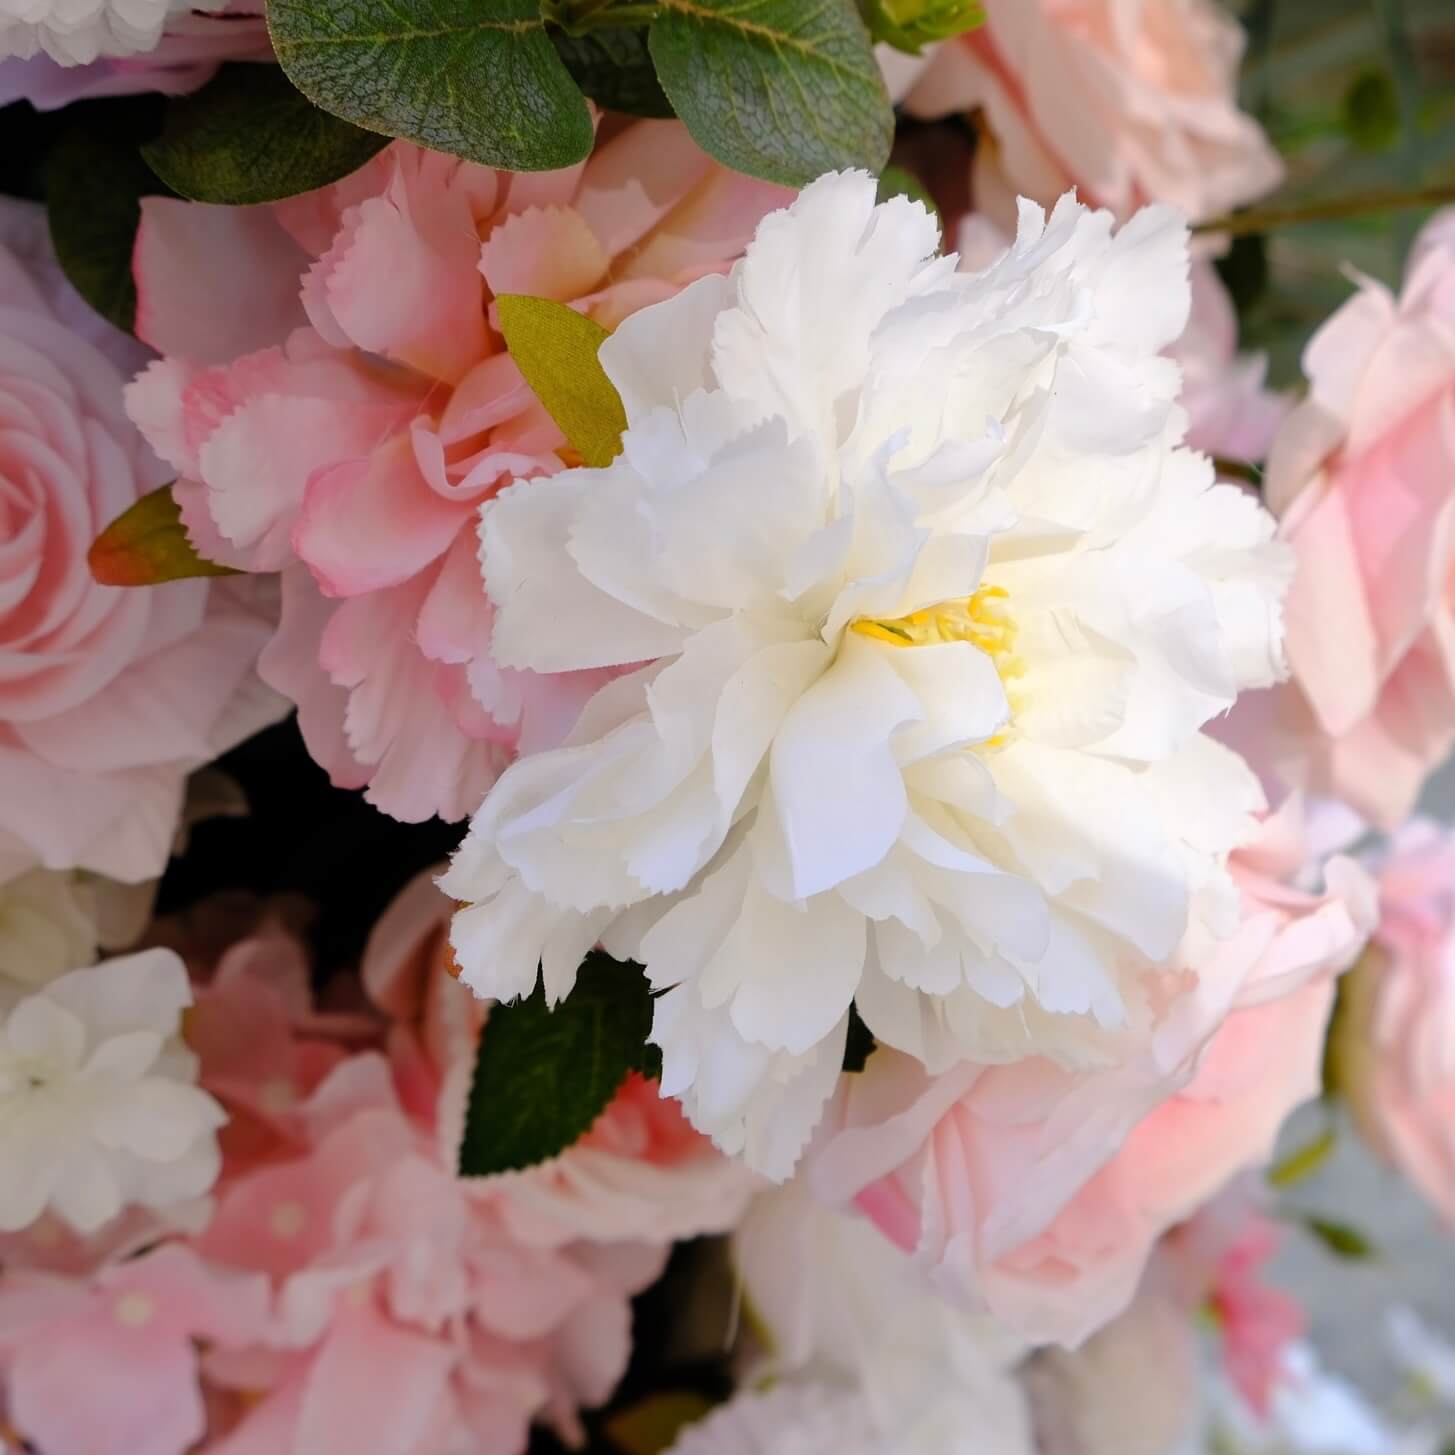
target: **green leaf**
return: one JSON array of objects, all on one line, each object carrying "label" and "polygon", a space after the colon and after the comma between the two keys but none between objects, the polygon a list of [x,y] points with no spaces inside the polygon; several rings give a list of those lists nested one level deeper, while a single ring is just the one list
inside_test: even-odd
[{"label": "green leaf", "polygon": [[1383,151],[1396,146],[1400,140],[1402,122],[1399,97],[1394,80],[1385,68],[1375,68],[1363,72],[1352,83],[1345,95],[1343,109],[1343,126],[1346,133],[1356,146],[1362,151]]},{"label": "green leaf", "polygon": [[146,586],[183,578],[239,574],[234,569],[206,560],[195,551],[180,520],[180,512],[168,484],[142,497],[101,531],[88,552],[88,562],[94,579],[102,584],[123,587]]},{"label": "green leaf", "polygon": [[246,205],[270,202],[323,187],[355,171],[387,144],[387,138],[359,128],[315,106],[291,84],[278,67],[253,64],[224,65],[215,78],[195,94],[170,102],[160,136],[142,147],[142,155],[157,175],[183,197],[208,203]]},{"label": "green leaf", "polygon": [[938,42],[978,27],[986,21],[986,14],[980,0],[866,0],[866,19],[873,38],[916,56],[926,44]]},{"label": "green leaf", "polygon": [[612,1445],[624,1455],[659,1455],[670,1448],[684,1429],[710,1412],[713,1406],[704,1396],[692,1391],[664,1391],[647,1397],[611,1415],[604,1422],[605,1433]]},{"label": "green leaf", "polygon": [[661,0],[661,13],[649,32],[649,46],[664,90],[700,147],[731,168],[786,185],[803,185],[825,171],[859,166],[878,173],[887,160],[895,123],[868,32],[851,0]]},{"label": "green leaf", "polygon": [[931,193],[921,180],[905,168],[894,165],[885,166],[879,177],[877,199],[881,203],[897,196],[903,196],[921,203],[938,222],[940,216],[938,208]]},{"label": "green leaf", "polygon": [[268,24],[278,58],[294,84],[322,108],[359,126],[495,167],[525,171],[556,169],[587,156],[595,135],[588,107],[545,32],[537,0],[269,0]]},{"label": "green leaf", "polygon": [[1348,1260],[1365,1260],[1375,1256],[1375,1249],[1366,1237],[1357,1230],[1345,1224],[1312,1215],[1305,1215],[1302,1219],[1306,1228],[1336,1256]]},{"label": "green leaf", "polygon": [[627,419],[619,395],[602,368],[597,355],[601,344],[609,335],[599,324],[563,303],[521,295],[500,295],[497,299],[501,328],[510,351],[526,381],[587,466],[605,466],[619,453]]},{"label": "green leaf", "polygon": [[570,74],[585,95],[607,109],[640,117],[667,118],[675,113],[658,80],[649,53],[646,28],[606,28],[575,36],[552,26],[549,35]]},{"label": "green leaf", "polygon": [[1327,1159],[1336,1145],[1336,1133],[1331,1125],[1309,1142],[1297,1149],[1270,1170],[1268,1180],[1273,1187],[1283,1189],[1296,1185],[1314,1173]]},{"label": "green leaf", "polygon": [[527,999],[492,1008],[477,1057],[458,1165],[461,1176],[485,1176],[534,1166],[568,1149],[594,1124],[632,1070],[653,1075],[660,1063],[645,1043],[652,1021],[652,1000],[641,969],[594,951],[581,966],[573,991],[553,1010],[547,1007],[543,984]]},{"label": "green leaf", "polygon": [[130,333],[134,329],[136,296],[131,263],[142,195],[167,195],[170,190],[155,177],[140,156],[136,141],[124,134],[88,126],[63,135],[51,155],[45,176],[50,237],[63,272],[88,304],[109,321]]}]

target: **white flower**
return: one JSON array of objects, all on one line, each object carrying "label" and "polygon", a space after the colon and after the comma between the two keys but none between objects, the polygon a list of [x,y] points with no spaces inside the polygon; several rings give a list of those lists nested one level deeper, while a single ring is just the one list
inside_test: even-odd
[{"label": "white flower", "polygon": [[1195,919],[1222,929],[1234,907],[1223,864],[1262,798],[1243,761],[1199,732],[1244,689],[1278,677],[1285,560],[1268,514],[1183,447],[1177,367],[1158,353],[1181,332],[1188,310],[1187,228],[1167,209],[1147,209],[1122,228],[1065,197],[1050,217],[1023,203],[1017,243],[980,274],[958,274],[923,207],[901,198],[876,207],[873,180],[856,173],[826,175],[763,224],[741,263],[626,321],[600,351],[630,421],[617,461],[511,487],[482,514],[485,573],[498,602],[493,652],[503,665],[545,671],[637,665],[596,695],[564,747],[520,760],[494,786],[443,884],[465,902],[451,935],[464,978],[478,993],[506,1000],[530,991],[539,965],[552,1000],[569,992],[580,955],[599,938],[614,955],[641,960],[659,990],[653,1038],[664,1050],[664,1086],[721,1145],[775,1178],[788,1173],[839,1070],[851,999],[877,1037],[939,1068],[964,1055],[997,1062],[1038,1052],[1077,1066],[1107,1060],[1146,1031],[1145,971],[1165,963]]},{"label": "white flower", "polygon": [[38,988],[66,972],[93,962],[98,950],[97,904],[91,886],[77,873],[37,869],[0,885],[0,1009],[8,1008],[21,993]]},{"label": "white flower", "polygon": [[677,1455],[826,1455],[840,1450],[875,1455],[1029,1455],[1035,1450],[1028,1403],[1013,1371],[1025,1348],[990,1320],[969,1315],[929,1293],[910,1259],[866,1221],[816,1206],[800,1181],[758,1196],[734,1239],[734,1257],[755,1326],[767,1332],[772,1351],[750,1377],[768,1376],[789,1395],[769,1403],[744,1395],[678,1441]]},{"label": "white flower", "polygon": [[0,61],[7,57],[28,58],[42,52],[64,66],[88,64],[102,57],[123,57],[150,51],[158,44],[165,22],[172,13],[221,8],[222,0],[126,0],[0,0]]},{"label": "white flower", "polygon": [[159,1209],[200,1196],[213,1184],[220,1164],[215,1132],[226,1118],[215,1100],[195,1086],[196,1060],[180,1040],[181,1011],[192,1002],[185,967],[171,950],[151,950],[66,973],[14,1006],[0,1029],[0,1231],[25,1229],[49,1208],[81,1235],[93,1232],[131,1203]]}]

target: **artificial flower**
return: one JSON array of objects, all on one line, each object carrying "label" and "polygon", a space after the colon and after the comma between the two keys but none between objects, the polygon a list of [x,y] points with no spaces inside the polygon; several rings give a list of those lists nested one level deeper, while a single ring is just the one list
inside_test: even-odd
[{"label": "artificial flower", "polygon": [[[103,527],[167,476],[123,413],[121,376],[111,359],[70,325],[80,299],[58,287],[50,269],[26,266],[11,246],[0,245],[0,514],[6,542],[0,569],[0,880],[37,864],[54,869],[87,868],[128,883],[157,876],[166,863],[181,811],[186,775],[281,713],[282,704],[257,683],[253,667],[269,626],[251,584],[184,580],[142,591],[99,585],[91,578],[86,552]],[[0,201],[0,222],[8,241],[26,236],[31,254],[44,250],[44,215],[37,207]],[[110,329],[123,359],[136,349]]]},{"label": "artificial flower", "polygon": [[1243,45],[1242,26],[1213,0],[985,0],[986,24],[944,44],[906,104],[913,114],[925,116],[978,112],[983,135],[974,160],[973,190],[977,209],[1010,222],[1018,193],[1048,206],[1068,189],[1124,218],[1148,202],[1172,203],[1198,222],[1248,202],[1276,187],[1282,173],[1280,160],[1257,123],[1237,108],[1237,84]]},{"label": "artificial flower", "polygon": [[1455,236],[1447,219],[1436,219],[1417,247],[1400,295],[1369,279],[1314,335],[1303,356],[1310,394],[1281,429],[1270,458],[1265,492],[1299,561],[1288,603],[1288,652],[1295,685],[1275,694],[1263,733],[1273,765],[1291,782],[1343,799],[1378,826],[1393,830],[1410,811],[1426,776],[1444,759],[1455,739],[1455,593],[1451,587],[1455,499]]},{"label": "artificial flower", "polygon": [[1233,858],[1243,898],[1241,927],[1230,939],[1204,944],[1192,936],[1173,972],[1152,994],[1162,1002],[1158,1025],[1141,1060],[1074,1072],[1043,1058],[996,1066],[968,1062],[932,1078],[910,1058],[880,1048],[857,1077],[846,1077],[836,1114],[841,1128],[816,1150],[812,1176],[822,1195],[835,1204],[851,1201],[926,1268],[936,1286],[995,1314],[1031,1340],[1076,1344],[1128,1306],[1157,1238],[1198,1208],[1239,1170],[1268,1160],[1286,1114],[1320,1089],[1323,1040],[1338,974],[1352,963],[1376,920],[1369,877],[1351,860],[1330,861],[1323,895],[1294,887],[1306,860],[1291,807],[1266,825],[1262,839]]},{"label": "artificial flower", "polygon": [[405,1114],[384,1058],[367,1051],[336,1067],[303,1108],[312,1135],[307,1151],[258,1167],[232,1182],[219,1194],[217,1214],[195,1247],[214,1266],[268,1274],[276,1301],[276,1323],[257,1349],[209,1364],[213,1381],[257,1394],[236,1428],[208,1448],[218,1455],[309,1455],[332,1440],[379,1455],[432,1455],[444,1447],[523,1452],[532,1419],[548,1420],[568,1439],[579,1438],[578,1407],[604,1401],[625,1367],[630,1345],[629,1298],[659,1275],[666,1245],[643,1242],[528,1248],[515,1240],[500,1217],[500,1190],[473,1186],[444,1163],[429,1127]]},{"label": "artificial flower", "polygon": [[[522,1245],[558,1246],[583,1237],[599,1242],[690,1238],[727,1231],[737,1223],[758,1182],[740,1163],[724,1157],[688,1123],[676,1101],[663,1096],[655,1082],[633,1072],[587,1132],[558,1156],[539,1166],[491,1180],[509,1192],[500,1202],[501,1220]],[[425,1119],[435,1121],[442,1156],[452,1164],[457,1158],[480,1039],[489,1032],[486,1007],[455,980],[446,934],[452,906],[426,873],[407,886],[379,919],[364,954],[360,975],[373,1000],[393,1018],[388,1039],[402,1098]]]},{"label": "artificial flower", "polygon": [[197,1061],[180,1040],[181,1013],[192,1001],[184,967],[171,951],[151,950],[66,973],[14,1005],[0,1026],[0,1161],[9,1174],[0,1183],[0,1230],[25,1229],[49,1207],[77,1233],[91,1233],[132,1204],[159,1209],[197,1197],[209,1190],[220,1168],[216,1132],[225,1117],[215,1100],[194,1085]]},{"label": "artificial flower", "polygon": [[1449,1224],[1455,1225],[1455,836],[1434,822],[1417,818],[1395,836],[1378,869],[1381,918],[1370,955],[1350,980],[1346,1014],[1340,1015],[1332,1048],[1336,1079],[1369,1139],[1419,1190]]},{"label": "artificial flower", "polygon": [[84,0],[79,4],[64,4],[54,0],[7,0],[0,12],[0,58],[30,59],[40,53],[65,66],[83,66],[104,57],[123,57],[151,51],[157,44],[173,12],[220,8],[224,0],[211,0],[199,6],[195,0],[137,0]]},{"label": "artificial flower", "polygon": [[9,1008],[20,994],[42,986],[67,971],[89,965],[97,956],[99,936],[94,894],[78,874],[36,869],[0,886],[0,1007]]},{"label": "artificial flower", "polygon": [[261,659],[263,678],[296,703],[308,748],[340,786],[365,786],[369,800],[399,819],[460,818],[473,811],[516,746],[558,741],[596,681],[501,672],[490,655],[491,609],[480,580],[474,529],[479,505],[509,480],[560,471],[563,437],[525,385],[495,326],[494,295],[517,292],[568,301],[607,326],[731,261],[782,191],[717,167],[675,121],[616,126],[584,164],[553,173],[511,175],[398,142],[342,183],[269,208],[237,209],[146,198],[137,242],[138,334],[166,355],[129,388],[128,407],[154,448],[178,473],[183,518],[203,554],[256,571],[283,571],[283,621]]},{"label": "artificial flower", "polygon": [[143,55],[115,59],[108,53],[82,66],[58,60],[48,53],[34,54],[27,59],[12,58],[0,66],[0,107],[22,99],[41,111],[57,109],[79,100],[151,92],[173,95],[190,94],[210,80],[225,61],[272,61],[273,53],[262,15],[225,7],[221,14],[208,14],[189,9],[167,15],[164,34]]},{"label": "artificial flower", "polygon": [[166,1244],[127,1261],[109,1264],[90,1277],[7,1270],[0,1276],[0,1366],[7,1414],[15,1431],[48,1455],[187,1455],[205,1433],[207,1421],[200,1379],[198,1341],[223,1350],[253,1345],[264,1336],[270,1313],[268,1284],[261,1275],[233,1274],[210,1267],[182,1244]]},{"label": "artificial flower", "polygon": [[664,1089],[681,1097],[695,1125],[772,1177],[788,1173],[837,1078],[852,1001],[876,1037],[940,1070],[964,1056],[1099,1064],[1138,1044],[1149,1022],[1144,979],[1171,956],[1192,923],[1231,931],[1237,903],[1224,863],[1263,800],[1245,764],[1198,731],[1245,687],[1277,679],[1285,558],[1258,503],[1214,482],[1209,461],[1182,448],[1177,368],[1158,353],[1181,333],[1188,307],[1186,228],[1167,210],[1148,210],[1115,234],[1112,218],[1064,198],[1050,218],[1026,203],[1016,244],[982,273],[958,275],[923,207],[901,198],[876,206],[873,179],[851,172],[824,176],[762,225],[741,264],[625,321],[600,351],[629,419],[621,455],[605,470],[578,469],[502,492],[482,513],[484,574],[497,602],[492,654],[505,667],[539,671],[626,670],[594,696],[563,748],[523,756],[491,791],[441,885],[462,902],[451,936],[465,982],[499,1000],[529,993],[540,967],[549,1000],[562,998],[592,944],[641,962],[658,990],[652,1038],[664,1051]]}]

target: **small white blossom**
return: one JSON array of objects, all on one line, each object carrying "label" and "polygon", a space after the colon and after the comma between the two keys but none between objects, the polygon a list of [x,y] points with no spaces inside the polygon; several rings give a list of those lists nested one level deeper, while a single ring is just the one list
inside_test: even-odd
[{"label": "small white blossom", "polygon": [[195,1085],[197,1061],[180,1039],[181,1014],[192,998],[184,965],[171,950],[150,950],[65,974],[13,1006],[0,1028],[0,1231],[23,1230],[50,1208],[78,1234],[92,1233],[131,1204],[159,1209],[200,1196],[212,1186],[220,1165],[215,1132],[226,1118],[218,1103]]},{"label": "small white blossom", "polygon": [[548,671],[633,667],[593,698],[566,745],[514,764],[489,794],[443,884],[464,908],[451,934],[463,978],[479,993],[506,1000],[530,991],[540,965],[548,997],[560,999],[591,944],[642,962],[658,990],[653,1037],[664,1053],[663,1086],[720,1145],[774,1178],[787,1175],[835,1082],[852,1000],[876,1037],[939,1069],[964,1056],[995,1062],[1045,1054],[1071,1065],[1106,1064],[1150,1035],[1150,981],[1190,932],[1227,933],[1237,913],[1225,865],[1263,799],[1245,762],[1200,732],[1244,690],[1278,678],[1287,561],[1266,511],[1185,447],[1177,367],[1159,354],[1181,331],[1189,309],[1187,227],[1168,208],[1148,208],[1121,228],[1067,196],[1050,217],[1023,203],[1017,242],[981,273],[957,273],[923,207],[900,198],[878,206],[867,174],[829,174],[763,223],[740,264],[626,320],[600,351],[630,421],[615,462],[512,486],[482,513],[485,574],[498,603],[493,649],[502,666]]},{"label": "small white blossom", "polygon": [[88,64],[104,57],[122,57],[148,52],[156,48],[169,14],[220,8],[221,2],[197,4],[197,0],[0,0],[0,61],[7,57],[27,59],[42,52],[63,66]]}]

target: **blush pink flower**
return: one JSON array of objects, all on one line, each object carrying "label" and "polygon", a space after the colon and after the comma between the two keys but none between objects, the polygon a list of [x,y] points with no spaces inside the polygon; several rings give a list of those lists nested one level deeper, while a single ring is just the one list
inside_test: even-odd
[{"label": "blush pink flower", "polygon": [[[523,1246],[556,1247],[581,1238],[601,1243],[645,1239],[665,1241],[723,1232],[735,1226],[760,1182],[738,1161],[725,1157],[689,1124],[676,1099],[661,1097],[657,1082],[632,1073],[594,1125],[574,1146],[544,1165],[482,1182],[496,1193],[500,1221]],[[374,1003],[396,1018],[390,1033],[391,1056],[400,1097],[413,1115],[434,1125],[442,1158],[452,1164],[457,1155],[480,1036],[489,1034],[487,1006],[456,981],[446,932],[453,906],[425,873],[404,890],[383,914],[366,948],[361,974]]]},{"label": "blush pink flower", "polygon": [[1415,820],[1396,836],[1378,876],[1381,918],[1371,954],[1351,978],[1347,1013],[1341,1009],[1335,1049],[1338,1081],[1370,1139],[1453,1227],[1455,1223],[1455,835],[1429,821]]},{"label": "blush pink flower", "polygon": [[1048,205],[1073,186],[1087,204],[1108,208],[1124,219],[1147,202],[1171,203],[1198,222],[1256,198],[1277,186],[1282,166],[1261,128],[1237,107],[1236,90],[1243,43],[1241,26],[1212,0],[986,0],[987,24],[944,45],[906,102],[911,113],[931,117],[979,111],[983,134],[974,161],[973,190],[977,209],[1010,224],[1018,194]]},{"label": "blush pink flower", "polygon": [[[254,663],[270,629],[252,584],[180,581],[143,591],[97,585],[86,559],[92,540],[112,519],[167,477],[124,414],[121,375],[112,360],[70,326],[70,310],[80,302],[52,303],[50,270],[33,270],[0,243],[0,879],[34,866],[86,868],[129,883],[159,875],[166,862],[179,818],[186,775],[282,712],[282,705],[256,681]],[[0,202],[0,235],[44,232],[44,215],[26,204]]]},{"label": "blush pink flower", "polygon": [[1382,828],[1395,828],[1408,814],[1426,777],[1455,744],[1455,377],[1455,228],[1439,218],[1417,246],[1400,296],[1370,280],[1320,328],[1303,355],[1310,396],[1286,421],[1270,457],[1266,495],[1299,562],[1286,608],[1287,652],[1295,686],[1274,693],[1272,733],[1284,775],[1313,791],[1338,796]]},{"label": "blush pink flower", "polygon": [[1156,1238],[1199,1206],[1237,1171],[1266,1159],[1287,1112],[1319,1089],[1323,1036],[1333,998],[1333,975],[1351,963],[1374,922],[1372,888],[1362,870],[1345,859],[1329,862],[1326,893],[1314,896],[1290,885],[1306,862],[1293,805],[1265,823],[1262,838],[1231,860],[1242,897],[1241,927],[1225,942],[1184,947],[1182,976],[1171,981],[1153,1041],[1139,1058],[1098,1071],[1072,1072],[1042,1059],[997,1066],[964,1065],[934,1079],[912,1060],[881,1047],[841,1094],[841,1127],[822,1149],[811,1174],[820,1193],[834,1203],[853,1201],[893,1240],[914,1254],[943,1292],[992,1312],[1031,1340],[1076,1344],[1127,1306]]},{"label": "blush pink flower", "polygon": [[519,292],[568,302],[607,326],[735,259],[762,216],[785,200],[782,190],[718,168],[674,121],[619,124],[585,163],[556,173],[513,176],[398,143],[342,183],[271,208],[218,208],[147,198],[135,253],[139,335],[166,355],[130,387],[127,405],[153,447],[182,476],[177,492],[189,530],[204,553],[254,571],[283,571],[283,622],[261,660],[263,677],[296,703],[308,748],[340,786],[368,786],[367,798],[399,819],[459,818],[474,810],[510,755],[561,738],[599,674],[546,677],[498,670],[490,658],[491,610],[477,561],[476,518],[481,504],[512,479],[558,472],[564,440],[521,378],[494,323],[494,295]]},{"label": "blush pink flower", "polygon": [[200,1382],[197,1340],[223,1349],[247,1346],[262,1337],[268,1322],[269,1290],[264,1277],[211,1269],[190,1250],[174,1243],[84,1277],[16,1271],[0,1273],[0,1365],[8,1418],[19,1434],[48,1455],[185,1455],[205,1433],[206,1419]]},{"label": "blush pink flower", "polygon": [[218,1386],[263,1391],[250,1413],[211,1449],[218,1455],[309,1455],[323,1448],[368,1449],[372,1455],[428,1455],[459,1448],[522,1452],[532,1420],[550,1420],[567,1439],[579,1436],[577,1409],[604,1401],[624,1370],[630,1344],[629,1298],[660,1273],[666,1245],[645,1243],[527,1248],[514,1239],[501,1218],[496,1195],[454,1176],[428,1131],[409,1120],[395,1096],[385,1060],[366,1052],[334,1070],[307,1107],[313,1140],[308,1154],[257,1169],[224,1190],[213,1222],[196,1246],[218,1266],[267,1273],[277,1298],[275,1325],[256,1351],[209,1361],[208,1374]]}]

